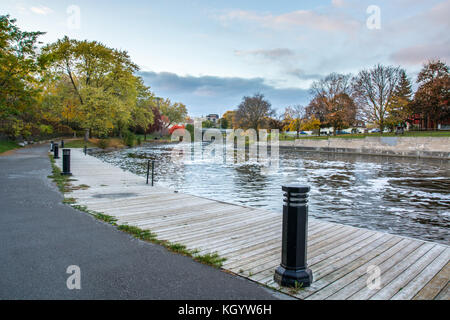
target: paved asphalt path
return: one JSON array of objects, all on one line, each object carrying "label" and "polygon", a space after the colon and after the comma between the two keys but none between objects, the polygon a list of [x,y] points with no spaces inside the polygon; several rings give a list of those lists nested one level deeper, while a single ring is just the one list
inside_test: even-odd
[{"label": "paved asphalt path", "polygon": [[[276,299],[285,297],[246,280],[196,262],[189,258],[169,252],[163,247],[137,240],[107,224],[99,221],[62,203],[63,197],[47,176],[51,174],[51,167],[47,154],[48,146],[40,146],[18,150],[9,156],[0,156],[0,299],[169,299],[174,300],[203,299]],[[80,266],[81,273],[81,290],[68,290],[66,283],[69,276],[66,269],[72,265]]]}]

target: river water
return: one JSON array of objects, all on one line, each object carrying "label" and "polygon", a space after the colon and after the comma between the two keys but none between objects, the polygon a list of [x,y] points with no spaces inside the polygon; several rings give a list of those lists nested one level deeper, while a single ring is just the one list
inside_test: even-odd
[{"label": "river water", "polygon": [[175,189],[181,192],[232,203],[282,212],[282,194],[281,185],[297,183],[311,186],[309,213],[311,217],[328,221],[442,243],[450,245],[450,163],[446,160],[414,159],[408,158],[305,152],[295,149],[280,149],[280,160],[278,169],[266,172],[259,163],[227,164],[219,164],[201,160],[180,163],[172,161],[171,156],[173,145],[165,144],[156,144],[138,148],[94,154],[103,160],[140,175],[146,176],[147,159],[156,160],[155,171],[155,184]]}]

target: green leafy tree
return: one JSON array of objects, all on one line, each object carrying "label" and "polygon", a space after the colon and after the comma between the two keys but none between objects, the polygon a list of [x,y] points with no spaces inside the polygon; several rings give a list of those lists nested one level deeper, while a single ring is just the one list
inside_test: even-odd
[{"label": "green leafy tree", "polygon": [[29,32],[21,31],[16,25],[16,19],[11,19],[9,15],[0,15],[0,115],[1,131],[13,138],[20,136],[30,136],[32,127],[37,125],[40,120],[38,117],[37,103],[39,92],[39,76],[44,66],[38,59],[38,55],[36,46],[38,42],[38,37],[44,34],[43,32]]},{"label": "green leafy tree", "polygon": [[392,130],[399,125],[404,126],[406,121],[412,112],[411,105],[411,100],[412,94],[411,83],[407,76],[405,71],[401,69],[400,79],[398,84],[395,89],[392,97],[390,102],[387,107],[387,111],[388,115],[386,119],[386,125]]},{"label": "green leafy tree", "polygon": [[188,114],[187,109],[185,105],[181,103],[172,103],[168,98],[160,101],[160,111],[161,115],[166,117],[166,121],[164,123],[165,127],[168,128],[174,124],[180,123],[184,121]]}]

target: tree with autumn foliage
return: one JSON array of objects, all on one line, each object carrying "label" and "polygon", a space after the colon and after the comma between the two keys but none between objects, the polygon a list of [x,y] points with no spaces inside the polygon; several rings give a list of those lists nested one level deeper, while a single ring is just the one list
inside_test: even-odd
[{"label": "tree with autumn foliage", "polygon": [[131,127],[136,126],[146,127],[153,122],[153,114],[151,110],[152,93],[143,83],[142,79],[133,74],[140,69],[130,59],[127,52],[110,48],[96,41],[79,41],[66,37],[44,47],[40,59],[49,65],[46,75],[46,79],[50,84],[48,88],[54,87],[58,89],[54,92],[60,98],[53,102],[56,102],[54,111],[58,112],[63,101],[63,106],[71,109],[71,114],[76,114],[76,124],[86,130],[86,140],[92,130],[101,136],[110,134],[113,130],[120,136]]},{"label": "tree with autumn foliage", "polygon": [[311,88],[311,92],[314,96],[314,97],[306,109],[306,115],[313,116],[320,120],[322,126],[333,127],[333,134],[336,135],[337,131],[352,125],[355,121],[357,112],[357,108],[352,96],[350,80],[351,75],[346,75],[333,73],[318,81],[314,82]]},{"label": "tree with autumn foliage", "polygon": [[439,121],[450,119],[450,85],[449,66],[445,63],[439,60],[431,61],[425,65],[417,77],[418,89],[414,96],[413,107],[414,112],[421,114],[424,120],[426,128],[432,128],[437,130]]},{"label": "tree with autumn foliage", "polygon": [[285,120],[286,124],[284,129],[287,131],[291,131],[296,132],[297,139],[298,137],[299,139],[300,132],[302,129],[303,120],[305,116],[305,107],[301,105],[294,105],[296,106],[287,107],[285,111]]}]

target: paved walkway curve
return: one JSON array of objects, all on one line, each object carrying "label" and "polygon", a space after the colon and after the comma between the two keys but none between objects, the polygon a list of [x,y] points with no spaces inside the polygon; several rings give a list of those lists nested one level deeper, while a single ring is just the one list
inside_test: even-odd
[{"label": "paved walkway curve", "polygon": [[[47,177],[52,172],[47,153],[47,145],[17,150],[13,155],[0,156],[0,299],[216,299],[273,299],[283,297],[251,282],[196,262],[189,258],[169,252],[162,247],[139,241],[116,229],[68,206],[62,204],[63,197]],[[81,270],[81,290],[68,290],[66,283],[69,276],[66,271],[70,265],[78,265]]]}]

